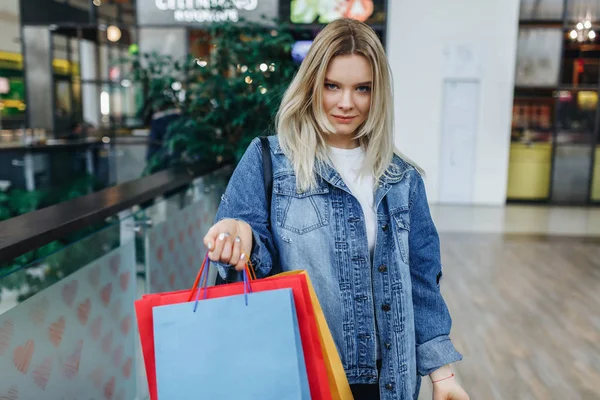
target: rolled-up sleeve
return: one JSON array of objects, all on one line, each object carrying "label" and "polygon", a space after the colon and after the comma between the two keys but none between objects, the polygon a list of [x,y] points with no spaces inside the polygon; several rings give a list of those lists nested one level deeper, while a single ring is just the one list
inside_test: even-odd
[{"label": "rolled-up sleeve", "polygon": [[[251,226],[253,237],[253,244],[250,259],[259,277],[267,276],[272,270],[276,254],[276,250],[269,227],[269,215],[263,178],[262,153],[259,140],[255,139],[251,144],[237,166],[229,182],[220,204],[215,218],[215,222],[228,218],[244,221]],[[212,263],[216,264],[222,277],[225,278],[229,266],[221,263]]]},{"label": "rolled-up sleeve", "polygon": [[409,242],[410,266],[416,337],[417,372],[424,377],[444,365],[462,360],[462,356],[454,347],[449,337],[452,321],[446,304],[441,294],[439,285],[442,274],[439,237],[431,216],[428,203],[424,184],[420,175],[415,172],[411,189],[410,200],[410,225]]}]

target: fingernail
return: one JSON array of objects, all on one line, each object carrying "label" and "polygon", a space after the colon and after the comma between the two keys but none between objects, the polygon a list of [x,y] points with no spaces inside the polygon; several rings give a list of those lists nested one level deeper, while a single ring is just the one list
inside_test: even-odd
[{"label": "fingernail", "polygon": [[240,243],[241,242],[241,238],[238,236],[236,236],[234,240],[236,243]]},{"label": "fingernail", "polygon": [[212,242],[208,242],[207,244],[207,248],[210,250],[212,250],[213,245]]},{"label": "fingernail", "polygon": [[225,233],[220,233],[222,234],[219,234],[218,238],[221,242],[222,241],[224,240],[226,236]]},{"label": "fingernail", "polygon": [[243,252],[240,256],[240,260],[245,260],[246,258],[245,252],[244,254]]}]

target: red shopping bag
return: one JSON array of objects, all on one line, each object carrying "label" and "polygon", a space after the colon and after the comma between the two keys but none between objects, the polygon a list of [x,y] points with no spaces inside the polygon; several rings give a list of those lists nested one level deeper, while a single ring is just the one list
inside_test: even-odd
[{"label": "red shopping bag", "polygon": [[[322,350],[315,316],[305,275],[296,275],[251,281],[252,292],[256,292],[287,288],[292,289],[295,304],[311,395],[313,400],[331,400],[328,377]],[[158,400],[157,395],[152,307],[188,302],[190,298],[190,290],[174,292],[145,295],[135,303],[136,312],[151,400]],[[243,282],[210,287],[207,290],[207,298],[215,298],[243,294]]]}]

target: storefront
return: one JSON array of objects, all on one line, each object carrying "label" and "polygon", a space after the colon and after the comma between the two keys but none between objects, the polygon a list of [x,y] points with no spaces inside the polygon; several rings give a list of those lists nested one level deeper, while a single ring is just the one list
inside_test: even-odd
[{"label": "storefront", "polygon": [[[350,0],[342,2],[335,0],[320,1],[314,0],[196,0],[184,2],[178,2],[166,0],[137,0],[137,19],[140,30],[140,39],[163,37],[161,43],[154,41],[146,46],[141,45],[142,49],[170,52],[174,56],[182,56],[182,47],[174,48],[164,43],[187,43],[187,54],[197,57],[207,57],[209,50],[200,44],[202,38],[207,35],[206,28],[213,22],[225,21],[236,22],[243,20],[262,23],[267,26],[281,23],[289,25],[296,41],[291,54],[297,62],[301,61],[317,33],[327,23],[342,17],[354,18],[368,23],[378,34],[385,45],[386,12],[387,0]],[[274,20],[280,21],[268,23]]]},{"label": "storefront", "polygon": [[562,204],[577,204],[600,203],[600,105],[598,101],[600,90],[600,34],[600,2],[591,0],[521,0],[520,20],[511,139],[510,159],[507,197],[509,201],[529,201]]},{"label": "storefront", "polygon": [[20,2],[21,34],[24,54],[0,54],[2,62],[13,57],[16,62],[12,72],[24,81],[24,94],[21,107],[22,121],[16,128],[26,127],[46,132],[46,136],[59,138],[77,135],[89,128],[111,134],[123,127],[137,124],[131,118],[135,113],[134,92],[121,84],[123,72],[117,61],[127,55],[128,47],[136,41],[135,12],[133,3],[129,0],[29,0]]},{"label": "storefront", "polygon": [[0,93],[5,121],[14,121],[12,128],[28,127],[47,131],[50,137],[63,137],[81,131],[81,127],[89,126],[108,135],[129,131],[144,124],[137,112],[143,105],[144,99],[135,83],[125,78],[127,64],[118,61],[126,58],[132,45],[139,46],[139,53],[155,52],[182,59],[188,56],[207,57],[210,51],[200,40],[208,34],[207,29],[212,23],[225,21],[234,22],[249,21],[264,24],[266,29],[271,29],[281,22],[268,22],[276,19],[289,26],[296,40],[291,55],[297,63],[301,61],[317,33],[326,23],[341,17],[352,17],[371,24],[385,43],[386,0],[349,0],[341,3],[336,0],[321,1],[313,0],[32,0],[21,2],[21,30],[23,41],[23,54],[0,55]]}]

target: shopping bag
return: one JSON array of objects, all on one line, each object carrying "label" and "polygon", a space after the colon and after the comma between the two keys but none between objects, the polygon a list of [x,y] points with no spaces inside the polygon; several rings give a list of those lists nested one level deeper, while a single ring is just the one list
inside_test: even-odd
[{"label": "shopping bag", "polygon": [[[311,395],[313,400],[327,400],[331,399],[328,380],[315,317],[305,276],[299,275],[258,280],[252,283],[252,289],[254,293],[263,291],[287,288],[292,289],[298,321]],[[191,293],[189,289],[174,292],[144,295],[141,299],[135,302],[137,320],[149,389],[150,399],[157,400],[155,358],[155,346],[152,309],[157,306],[189,302]],[[231,284],[209,287],[206,292],[209,299],[221,297],[238,295],[243,293],[243,283],[235,283]]]},{"label": "shopping bag", "polygon": [[332,400],[354,400],[347,377],[337,349],[315,291],[308,275],[306,271],[290,271],[273,276],[276,277],[281,277],[297,275],[301,275],[305,276],[314,313],[318,329],[320,342],[324,356],[331,394]]},{"label": "shopping bag", "polygon": [[209,399],[270,400],[306,400],[311,399],[295,307],[291,289],[280,289],[248,294],[246,302],[243,295],[224,297],[199,301],[195,312],[191,302],[155,307],[153,310],[157,387],[158,399]]}]

